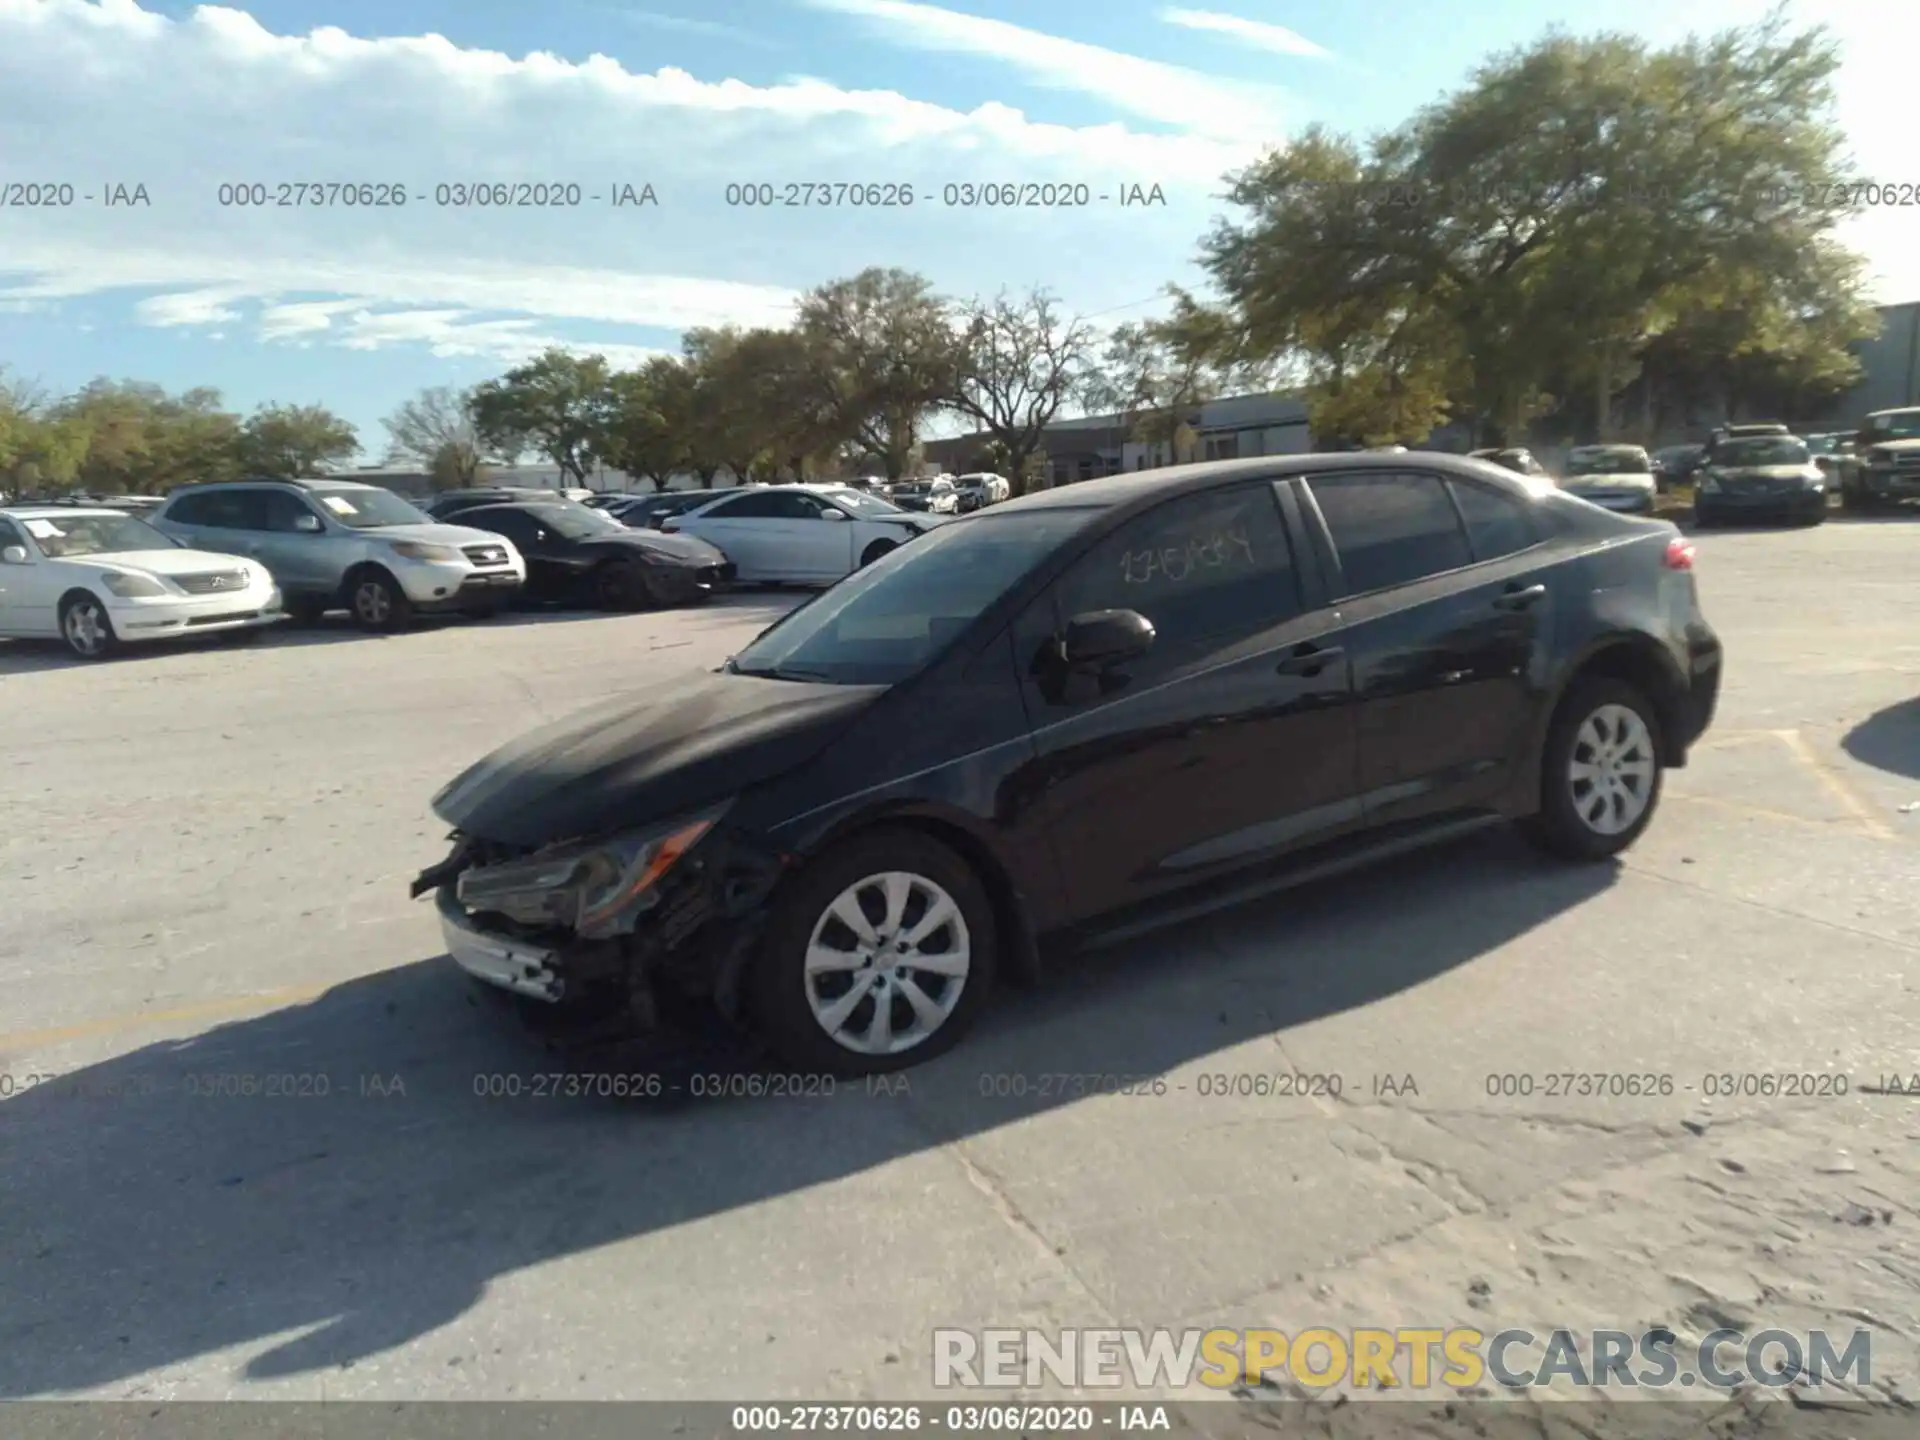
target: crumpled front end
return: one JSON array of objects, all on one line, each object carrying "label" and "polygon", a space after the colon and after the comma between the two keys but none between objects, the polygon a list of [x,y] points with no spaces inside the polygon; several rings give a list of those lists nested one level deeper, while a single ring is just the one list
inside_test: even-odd
[{"label": "crumpled front end", "polygon": [[757,938],[759,905],[777,880],[781,866],[730,834],[714,833],[725,807],[664,826],[589,842],[562,842],[541,847],[509,846],[455,833],[449,857],[415,877],[411,895],[434,894],[448,955],[469,975],[503,991],[598,1018],[619,1018],[650,1031],[684,1004],[719,1003],[726,1014],[735,1009],[739,975]]}]

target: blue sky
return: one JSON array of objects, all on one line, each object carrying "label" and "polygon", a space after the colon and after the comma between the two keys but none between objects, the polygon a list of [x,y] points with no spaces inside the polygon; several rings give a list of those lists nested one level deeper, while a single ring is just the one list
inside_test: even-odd
[{"label": "blue sky", "polygon": [[[1387,127],[1462,82],[1478,59],[1558,25],[1589,29],[1593,9],[1558,0],[1195,0],[1182,7],[1137,0],[646,0],[262,0],[232,8],[149,0],[0,0],[0,181],[74,186],[72,207],[0,207],[0,367],[60,391],[102,374],[218,388],[237,409],[272,400],[329,405],[359,425],[371,461],[384,446],[380,418],[424,386],[473,384],[551,342],[604,351],[621,363],[674,347],[688,324],[781,321],[799,290],[875,263],[913,267],[956,296],[1041,285],[1102,325],[1151,313],[1164,282],[1194,282],[1194,243],[1218,212],[1221,174],[1312,121],[1359,133]],[[1901,103],[1920,7],[1886,0],[1825,0],[1818,11],[1847,47],[1843,116],[1862,176],[1911,181]],[[949,182],[1086,183],[1092,195],[1160,185],[1165,205],[1034,212],[950,209],[937,202]],[[911,210],[743,209],[725,203],[729,182],[906,183],[919,198]],[[399,210],[223,207],[221,184],[394,184],[410,197]],[[1766,6],[1734,0],[1617,0],[1604,23],[1657,40],[1760,17]],[[1920,298],[1920,208],[1872,216],[1856,237],[1881,270],[1880,299]],[[485,180],[581,186],[580,209],[474,211],[433,204],[439,183]],[[583,198],[650,184],[658,204],[620,208]],[[144,184],[150,204],[121,209],[84,198]]]}]

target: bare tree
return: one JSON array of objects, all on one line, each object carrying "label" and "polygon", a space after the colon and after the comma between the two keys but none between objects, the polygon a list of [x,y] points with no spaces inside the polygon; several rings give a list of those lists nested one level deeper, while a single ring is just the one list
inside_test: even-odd
[{"label": "bare tree", "polygon": [[961,308],[958,325],[961,351],[955,386],[948,407],[976,422],[1002,446],[1016,493],[1025,493],[1030,477],[1030,459],[1040,450],[1045,428],[1068,400],[1084,390],[1095,334],[1082,320],[1062,317],[1049,293],[1037,288],[1021,299],[1010,298],[1005,292],[990,301],[974,301]]},{"label": "bare tree", "polygon": [[469,394],[446,387],[427,388],[383,420],[389,439],[386,463],[417,463],[434,475],[435,488],[459,488],[473,483],[483,463],[482,447],[469,410]]}]

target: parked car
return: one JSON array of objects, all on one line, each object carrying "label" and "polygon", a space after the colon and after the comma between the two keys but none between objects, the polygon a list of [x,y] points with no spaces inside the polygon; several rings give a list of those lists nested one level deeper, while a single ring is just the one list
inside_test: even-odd
[{"label": "parked car", "polygon": [[1650,456],[1644,448],[1634,445],[1593,445],[1573,448],[1569,453],[1559,487],[1565,492],[1610,510],[1646,515],[1655,513],[1657,489]]},{"label": "parked car", "polygon": [[1843,503],[1849,510],[1875,512],[1920,497],[1920,406],[1873,412],[1866,417],[1854,441],[1859,462],[1842,479],[1852,481],[1853,489],[1842,491]]},{"label": "parked car", "polygon": [[951,480],[934,479],[927,481],[902,482],[894,485],[887,498],[898,508],[915,512],[948,515],[959,513],[959,494]]},{"label": "parked car", "polygon": [[511,544],[488,532],[437,521],[390,491],[358,482],[316,479],[230,482],[183,487],[171,493],[153,521],[158,529],[198,548],[257,559],[273,574],[293,618],[308,622],[335,608],[347,609],[359,625],[371,631],[404,630],[416,614],[456,612],[481,617],[495,614],[516,597],[527,576],[523,560]]},{"label": "parked car", "polygon": [[558,490],[524,487],[481,487],[442,492],[432,497],[423,508],[433,518],[443,520],[478,506],[523,501],[538,501],[574,503]]},{"label": "parked car", "polygon": [[1553,855],[1594,862],[1627,849],[1653,819],[1663,779],[1710,724],[1720,686],[1722,650],[1697,601],[1691,546],[1670,523],[1608,513],[1496,468],[1452,457],[1353,454],[1221,462],[1099,479],[1038,493],[940,527],[788,614],[725,664],[549,725],[478,761],[434,795],[433,810],[453,830],[451,854],[415,877],[413,895],[434,894],[452,959],[478,979],[537,1001],[635,1017],[710,1004],[752,1029],[796,1072],[858,1074],[901,1069],[947,1050],[977,1017],[998,975],[1038,976],[1041,937],[1129,933],[1509,819]]},{"label": "parked car", "polygon": [[668,516],[685,513],[725,496],[741,493],[748,487],[725,487],[709,490],[666,491],[630,499],[609,511],[624,524],[630,527],[659,530]]},{"label": "parked car", "polygon": [[956,512],[964,514],[1009,499],[1012,485],[1005,478],[990,472],[974,472],[955,477],[953,482],[957,498]]},{"label": "parked car", "polygon": [[100,660],[129,644],[201,634],[256,631],[285,619],[280,593],[265,565],[186,547],[138,518],[116,510],[61,506],[0,507],[0,635],[16,638],[59,638],[80,659]]},{"label": "parked car", "polygon": [[1747,436],[1722,436],[1711,445],[1694,484],[1694,523],[1705,528],[1735,515],[1818,524],[1826,519],[1828,495],[1825,475],[1814,462],[1804,439],[1788,434],[1765,433]]},{"label": "parked car", "polygon": [[784,485],[752,488],[664,520],[664,531],[698,536],[720,548],[734,562],[741,582],[832,584],[943,522],[937,517],[905,511],[884,500],[846,486]]},{"label": "parked car", "polygon": [[1654,452],[1651,459],[1658,490],[1666,491],[1676,484],[1688,483],[1704,457],[1706,446],[1702,444],[1682,444],[1662,448]]},{"label": "parked car", "polygon": [[1753,422],[1723,425],[1711,431],[1707,446],[1709,456],[1717,444],[1726,440],[1771,436],[1783,436],[1792,434],[1790,426],[1777,422]]},{"label": "parked car", "polygon": [[1545,477],[1548,473],[1528,449],[1522,447],[1500,448],[1496,447],[1471,451],[1468,458],[1483,460],[1522,475],[1533,477]]},{"label": "parked car", "polygon": [[524,597],[535,601],[588,602],[610,611],[684,604],[706,599],[731,585],[735,567],[717,547],[695,537],[635,529],[597,510],[560,503],[528,502],[475,508],[461,513],[464,523],[509,539],[525,560],[528,578]]}]

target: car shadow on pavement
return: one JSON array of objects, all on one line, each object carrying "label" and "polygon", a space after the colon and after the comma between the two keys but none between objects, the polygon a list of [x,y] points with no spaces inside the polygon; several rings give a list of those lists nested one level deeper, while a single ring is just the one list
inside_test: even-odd
[{"label": "car shadow on pavement", "polygon": [[[1616,866],[1557,868],[1501,831],[1395,864],[1391,875],[1360,875],[1072,960],[1041,990],[1006,994],[963,1046],[908,1075],[909,1094],[842,1080],[830,1096],[713,1100],[669,1106],[566,1096],[567,1084],[539,1078],[560,1068],[503,1008],[485,1002],[443,956],[407,964],[331,988],[314,1000],[32,1084],[16,1074],[0,1127],[0,1396],[16,1398],[102,1387],[233,1347],[250,1353],[242,1375],[256,1381],[346,1367],[407,1344],[464,1315],[494,1283],[533,1266],[820,1186],[1087,1099],[1042,1088],[1039,1077],[1067,1072],[1149,1077],[1253,1041],[1252,1058],[1216,1060],[1221,1069],[1287,1069],[1269,1036],[1397,994],[1487,953],[1613,885]],[[1034,1076],[1032,1085],[998,1085],[1003,1075]],[[618,1074],[644,1073],[638,1051]]]},{"label": "car shadow on pavement", "polygon": [[1895,703],[1873,714],[1846,734],[1841,743],[1846,754],[1866,765],[1910,779],[1920,779],[1920,698]]}]

